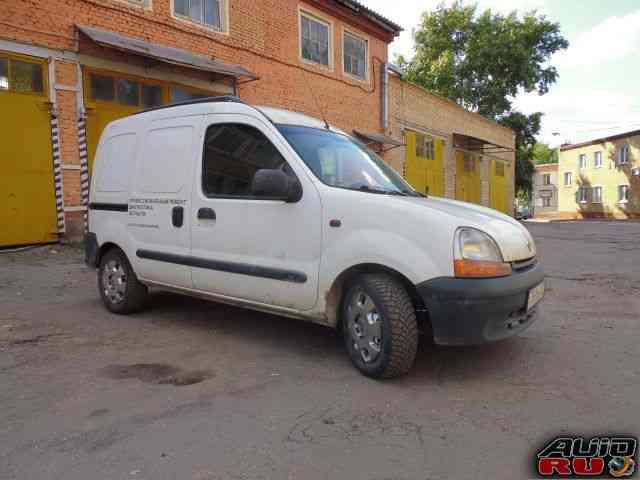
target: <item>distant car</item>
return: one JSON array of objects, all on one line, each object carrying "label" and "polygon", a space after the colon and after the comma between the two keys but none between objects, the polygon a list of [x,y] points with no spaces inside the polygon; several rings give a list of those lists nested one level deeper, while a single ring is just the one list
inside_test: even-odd
[{"label": "distant car", "polygon": [[516,210],[515,214],[515,218],[518,220],[525,220],[531,217],[529,207],[524,206],[526,207],[518,207]]},{"label": "distant car", "polygon": [[159,108],[112,122],[104,131],[97,150],[91,191],[86,263],[98,268],[99,291],[106,308],[115,313],[128,314],[145,306],[149,286],[342,328],[347,352],[356,368],[373,378],[398,376],[407,372],[414,362],[418,343],[418,322],[429,322],[436,343],[454,345],[490,342],[516,335],[534,323],[544,291],[544,275],[531,234],[513,218],[482,206],[423,195],[415,191],[383,160],[351,136],[319,120],[287,111],[248,105],[234,98],[213,98]]}]

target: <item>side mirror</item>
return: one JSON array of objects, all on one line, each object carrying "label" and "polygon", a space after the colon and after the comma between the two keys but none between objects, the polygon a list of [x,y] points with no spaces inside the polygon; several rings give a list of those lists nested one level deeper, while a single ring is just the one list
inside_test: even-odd
[{"label": "side mirror", "polygon": [[265,197],[271,199],[281,200],[290,203],[294,203],[298,201],[302,198],[302,187],[299,181],[295,178],[289,176],[281,170],[275,169],[260,169],[255,173],[252,184],[252,195],[259,197]]}]

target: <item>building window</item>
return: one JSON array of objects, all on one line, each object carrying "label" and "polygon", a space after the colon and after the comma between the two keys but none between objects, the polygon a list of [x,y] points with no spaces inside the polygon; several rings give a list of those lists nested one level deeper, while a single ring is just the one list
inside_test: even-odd
[{"label": "building window", "polygon": [[618,164],[620,165],[627,164],[629,161],[629,145],[624,145],[619,148],[618,153]]},{"label": "building window", "polygon": [[44,93],[44,79],[43,64],[19,60],[12,58],[0,57],[0,90],[11,90],[16,92],[42,94]]},{"label": "building window", "polygon": [[367,70],[368,46],[368,42],[365,40],[346,32],[345,31],[343,38],[344,70],[345,73],[356,77],[363,80],[366,78]]},{"label": "building window", "polygon": [[330,31],[331,29],[329,24],[319,20],[306,13],[301,13],[300,18],[300,28],[301,56],[305,60],[326,66],[330,66],[330,54],[331,48]]},{"label": "building window", "polygon": [[618,202],[621,203],[628,203],[630,195],[629,185],[619,185],[618,188]]},{"label": "building window", "polygon": [[174,0],[174,14],[179,17],[210,27],[216,30],[225,30],[224,20],[223,22],[225,7],[224,0]]},{"label": "building window", "polygon": [[269,169],[280,170],[293,176],[292,171],[281,154],[265,135],[254,127],[240,124],[217,124],[209,127],[206,133],[204,146],[203,183],[204,193],[209,196],[216,196],[245,198],[254,196],[251,189],[254,175],[259,169]]},{"label": "building window", "polygon": [[588,199],[588,188],[586,187],[580,187],[578,191],[578,199],[579,203],[587,203]]},{"label": "building window", "polygon": [[572,184],[572,172],[565,172],[564,175],[564,185],[567,186],[571,186]]},{"label": "building window", "polygon": [[551,198],[549,197],[543,197],[542,199],[543,207],[551,207]]},{"label": "building window", "polygon": [[543,185],[547,186],[551,185],[551,174],[544,174],[543,177]]},{"label": "building window", "polygon": [[170,93],[171,103],[183,102],[186,101],[195,100],[208,97],[209,95],[202,93],[189,91],[182,88],[174,87],[170,87]]},{"label": "building window", "polygon": [[96,101],[115,103],[130,107],[137,107],[150,108],[159,106],[163,104],[163,87],[159,85],[142,83],[143,82],[130,79],[120,78],[108,75],[91,73],[89,77],[90,88],[89,86],[90,99]]},{"label": "building window", "polygon": [[434,146],[434,142],[433,138],[423,134],[416,134],[416,144],[415,153],[417,157],[422,158],[429,160],[433,160],[435,157]]},{"label": "building window", "polygon": [[603,189],[601,186],[597,186],[592,188],[592,203],[602,203],[602,197]]},{"label": "building window", "polygon": [[579,167],[580,169],[584,169],[587,168],[587,158],[586,154],[580,154],[579,157]]},{"label": "building window", "polygon": [[602,152],[600,151],[598,151],[594,153],[594,168],[601,168],[602,166]]}]

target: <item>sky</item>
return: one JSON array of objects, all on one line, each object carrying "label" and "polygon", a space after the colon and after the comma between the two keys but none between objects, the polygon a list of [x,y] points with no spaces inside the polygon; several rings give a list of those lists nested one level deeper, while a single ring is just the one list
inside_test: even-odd
[{"label": "sky", "polygon": [[[540,111],[544,113],[540,141],[556,146],[567,141],[574,143],[602,137],[640,128],[640,0],[477,0],[479,12],[488,9],[506,14],[516,9],[520,14],[534,9],[560,25],[562,34],[571,42],[569,48],[554,55],[550,62],[558,69],[560,78],[547,95],[540,96],[536,93],[522,93],[514,101],[515,108],[528,114]],[[443,0],[360,0],[363,4],[401,25],[406,30],[391,44],[390,59],[399,53],[411,58],[413,54],[412,32],[419,24],[421,12],[434,8]]]}]

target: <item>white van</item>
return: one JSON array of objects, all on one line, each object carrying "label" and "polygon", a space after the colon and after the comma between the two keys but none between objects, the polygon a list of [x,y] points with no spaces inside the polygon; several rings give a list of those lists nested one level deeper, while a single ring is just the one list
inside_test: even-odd
[{"label": "white van", "polygon": [[368,377],[393,377],[407,372],[415,360],[419,329],[432,333],[437,344],[474,344],[503,339],[523,331],[533,323],[544,288],[544,273],[537,259],[534,242],[527,230],[512,218],[487,208],[418,194],[379,157],[350,136],[314,118],[282,110],[252,107],[233,97],[217,97],[154,109],[110,123],[103,133],[97,151],[91,188],[88,237],[86,244],[87,264],[98,268],[99,292],[108,310],[122,315],[142,309],[146,303],[150,286],[341,328],[351,360]]}]

